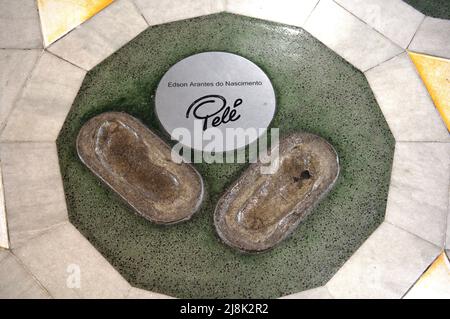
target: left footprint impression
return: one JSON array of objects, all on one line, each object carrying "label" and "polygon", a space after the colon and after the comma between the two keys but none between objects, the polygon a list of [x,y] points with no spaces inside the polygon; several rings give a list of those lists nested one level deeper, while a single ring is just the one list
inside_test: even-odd
[{"label": "left footprint impression", "polygon": [[155,223],[162,224],[170,224],[190,219],[193,214],[199,209],[204,195],[204,188],[202,178],[192,165],[185,163],[179,164],[171,160],[171,148],[156,135],[135,118],[125,113],[115,112],[106,112],[92,118],[82,127],[78,135],[76,145],[78,154],[82,162],[101,180],[135,210],[137,214]]}]

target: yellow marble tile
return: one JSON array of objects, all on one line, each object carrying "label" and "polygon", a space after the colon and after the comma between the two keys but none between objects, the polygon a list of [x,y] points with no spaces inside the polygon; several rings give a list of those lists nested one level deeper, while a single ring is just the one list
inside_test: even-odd
[{"label": "yellow marble tile", "polygon": [[413,52],[409,52],[410,57],[415,65],[433,100],[445,123],[450,132],[450,60],[442,58],[430,56]]},{"label": "yellow marble tile", "polygon": [[114,0],[37,0],[39,11],[45,47],[49,45],[97,13],[110,4]]},{"label": "yellow marble tile", "polygon": [[444,251],[438,257],[423,274],[415,284],[405,296],[406,299],[450,299],[450,262]]}]

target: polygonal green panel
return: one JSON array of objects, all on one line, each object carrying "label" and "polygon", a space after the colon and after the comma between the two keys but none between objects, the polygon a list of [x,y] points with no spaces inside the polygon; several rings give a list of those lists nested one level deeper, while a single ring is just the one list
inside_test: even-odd
[{"label": "polygonal green panel", "polygon": [[[151,27],[88,73],[57,141],[60,161],[70,220],[131,284],[138,287],[179,297],[277,297],[325,284],[331,277],[382,221],[384,217],[394,146],[394,140],[363,74],[300,28],[293,27],[230,14],[224,13]],[[78,159],[75,148],[75,139],[80,128],[89,118],[106,111],[124,111],[140,119],[152,130],[168,141],[154,114],[154,94],[160,78],[176,62],[192,54],[205,51],[225,51],[239,54],[260,66],[273,82],[277,97],[277,110],[271,126],[280,128],[281,136],[296,131],[307,131],[324,137],[337,149],[341,163],[341,174],[334,189],[298,228],[291,237],[269,252],[256,255],[243,255],[220,242],[213,226],[213,213],[216,202],[225,189],[245,168],[247,164],[194,164],[204,179],[208,194],[202,209],[188,222],[170,226],[157,226],[136,215],[112,192],[98,181]]]}]

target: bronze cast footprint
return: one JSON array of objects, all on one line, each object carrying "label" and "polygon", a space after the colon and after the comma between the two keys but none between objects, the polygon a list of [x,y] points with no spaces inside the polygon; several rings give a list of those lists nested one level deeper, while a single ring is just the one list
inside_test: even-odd
[{"label": "bronze cast footprint", "polygon": [[286,238],[308,214],[311,210],[332,188],[339,174],[339,162],[337,154],[333,147],[321,137],[307,133],[297,133],[284,138],[279,144],[279,169],[273,174],[261,174],[262,163],[258,162],[251,165],[220,199],[215,209],[214,218],[215,227],[220,237],[226,244],[245,252],[260,252],[271,248]]},{"label": "bronze cast footprint", "polygon": [[114,112],[106,112],[91,119],[83,126],[78,135],[76,145],[78,154],[82,162],[99,178],[114,191],[140,215],[153,222],[161,224],[168,224],[188,220],[199,208],[202,201],[204,190],[202,178],[193,166],[185,163],[178,164],[171,160],[171,148],[135,118],[124,113]]}]

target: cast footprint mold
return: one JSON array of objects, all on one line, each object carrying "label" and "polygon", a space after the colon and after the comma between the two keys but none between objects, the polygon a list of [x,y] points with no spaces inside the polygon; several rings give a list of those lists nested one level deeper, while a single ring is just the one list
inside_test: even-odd
[{"label": "cast footprint mold", "polygon": [[140,215],[154,223],[163,224],[170,224],[190,219],[193,214],[199,209],[204,195],[204,188],[202,178],[192,165],[184,163],[178,164],[171,159],[171,148],[134,117],[121,112],[106,112],[91,119],[83,126],[78,135],[76,145],[78,154],[82,162],[101,180],[115,192]]},{"label": "cast footprint mold", "polygon": [[[263,252],[275,246],[289,236],[312,209],[331,189],[335,183],[339,174],[339,161],[337,153],[331,145],[321,137],[308,133],[295,133],[283,139],[277,147],[277,155],[271,159],[278,163],[277,169],[270,174],[264,174],[264,168],[261,162],[253,164],[248,168],[218,201],[214,214],[214,223],[219,237],[228,245],[244,252]],[[199,173],[189,163],[178,164],[172,160],[170,147],[135,118],[124,113],[114,112],[107,112],[90,119],[79,132],[76,145],[78,154],[83,163],[100,179],[123,199],[141,216],[155,223],[170,224],[188,220],[200,207],[204,193],[203,181]]]},{"label": "cast footprint mold", "polygon": [[219,200],[214,213],[214,222],[218,234],[225,243],[244,252],[261,252],[269,249],[278,244],[291,234],[312,209],[331,189],[335,183],[339,174],[339,161],[337,153],[331,145],[321,137],[307,133],[297,133],[284,138],[279,144],[277,160],[279,167],[273,174],[263,174],[261,169],[263,164],[259,162],[252,164]]}]

